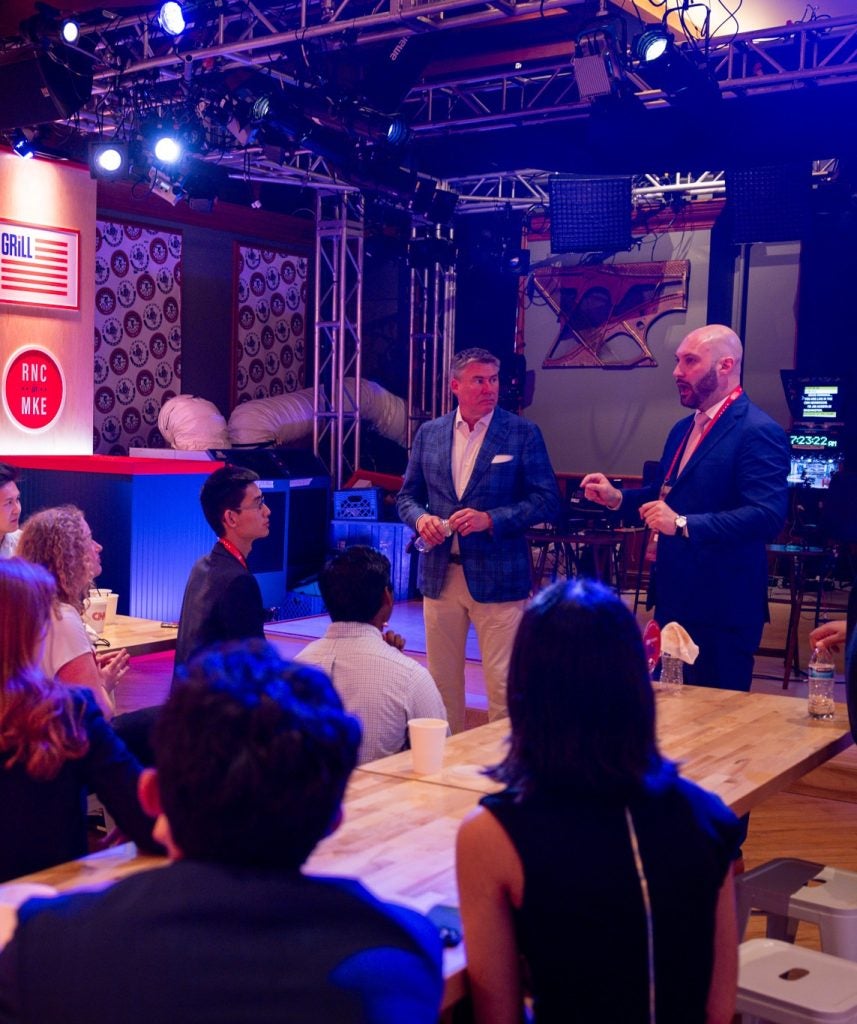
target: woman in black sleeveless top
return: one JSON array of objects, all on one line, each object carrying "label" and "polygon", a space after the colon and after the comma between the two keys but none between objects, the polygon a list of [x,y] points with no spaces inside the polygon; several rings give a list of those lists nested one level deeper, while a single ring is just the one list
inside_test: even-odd
[{"label": "woman in black sleeveless top", "polygon": [[490,773],[508,788],[487,798],[461,828],[458,841],[458,874],[470,980],[479,1024],[520,1023],[525,988],[531,992],[537,1024],[584,1022],[619,1024],[717,1024],[732,1020],[737,978],[737,936],[731,866],[738,844],[738,820],[717,797],[682,779],[656,748],[654,700],[637,622],[621,601],[598,583],[559,583],[537,595],[524,615],[512,653],[508,696],[512,734],[507,758]]}]

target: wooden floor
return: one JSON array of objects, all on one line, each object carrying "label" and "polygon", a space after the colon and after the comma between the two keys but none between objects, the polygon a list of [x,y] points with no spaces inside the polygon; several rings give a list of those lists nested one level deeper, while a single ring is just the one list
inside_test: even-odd
[{"label": "wooden floor", "polygon": [[[749,835],[744,848],[745,865],[749,869],[775,857],[796,857],[857,871],[857,750],[852,747],[793,786],[791,790],[768,800],[752,812]],[[155,654],[133,659],[132,669],[116,693],[120,712],[163,702],[167,693],[172,672],[172,654]],[[424,664],[424,641],[420,602],[408,602],[397,605],[389,625],[411,640],[406,651]],[[487,720],[484,680],[479,662],[470,660],[466,665],[467,727],[482,724]],[[752,690],[762,692],[782,693],[783,659],[758,657]],[[314,635],[319,635],[318,623],[311,631],[297,621],[294,627],[296,635],[279,635],[272,641],[286,659],[294,655]],[[772,622],[765,630],[763,646],[782,646],[789,606],[775,603],[772,607]],[[809,654],[807,636],[814,623],[814,610],[809,608],[801,618],[800,631],[801,664],[805,664]],[[800,925],[797,942],[818,949],[817,932],[811,925]],[[799,701],[806,700],[806,682],[793,678],[786,692]],[[833,607],[832,616],[841,605],[843,615],[847,592],[825,596],[825,605]],[[763,918],[752,917],[747,937],[763,935]],[[843,669],[841,654],[836,667],[841,676]],[[836,698],[844,700],[844,689]],[[642,622],[648,617],[641,612]]]}]

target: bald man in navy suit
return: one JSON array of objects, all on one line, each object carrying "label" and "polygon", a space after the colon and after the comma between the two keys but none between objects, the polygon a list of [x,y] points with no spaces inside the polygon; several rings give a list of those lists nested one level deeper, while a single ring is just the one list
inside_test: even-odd
[{"label": "bald man in navy suit", "polygon": [[736,334],[724,325],[709,325],[688,333],[677,349],[674,376],[681,403],[695,414],[678,422],[669,433],[661,459],[660,482],[644,488],[618,491],[601,472],[587,475],[582,482],[586,497],[612,510],[636,511],[658,539],[647,604],[660,625],[677,620],[700,647],[699,658],[686,672],[686,682],[745,691],[751,689],[754,656],[768,615],[766,544],[777,538],[787,512],[787,478],[790,462],[788,441],[783,429],[749,400],[740,387],[742,346]]}]

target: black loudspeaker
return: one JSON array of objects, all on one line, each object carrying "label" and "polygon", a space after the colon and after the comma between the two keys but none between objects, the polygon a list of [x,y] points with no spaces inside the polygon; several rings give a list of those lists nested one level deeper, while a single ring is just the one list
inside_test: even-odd
[{"label": "black loudspeaker", "polygon": [[56,44],[48,51],[32,46],[23,47],[0,56],[0,131],[48,123],[71,117],[90,98],[93,80],[91,60],[78,51]]},{"label": "black loudspeaker", "polygon": [[808,225],[811,184],[811,166],[807,163],[743,168],[727,171],[727,208],[731,216],[732,240],[737,243],[767,242],[799,240],[804,236]]},{"label": "black loudspeaker", "polygon": [[630,177],[608,177],[586,178],[567,175],[554,175],[549,180],[550,206],[551,249],[553,253],[576,252],[613,252],[629,250],[631,243],[632,182]]}]

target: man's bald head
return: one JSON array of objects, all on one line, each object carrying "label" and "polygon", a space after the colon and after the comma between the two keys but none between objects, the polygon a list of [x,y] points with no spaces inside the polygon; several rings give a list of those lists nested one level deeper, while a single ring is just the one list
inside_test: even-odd
[{"label": "man's bald head", "polygon": [[682,404],[688,408],[705,410],[725,398],[740,382],[740,370],[743,351],[741,341],[732,329],[719,323],[701,327],[691,332],[683,339],[676,352],[676,365],[673,375],[677,385]]}]

